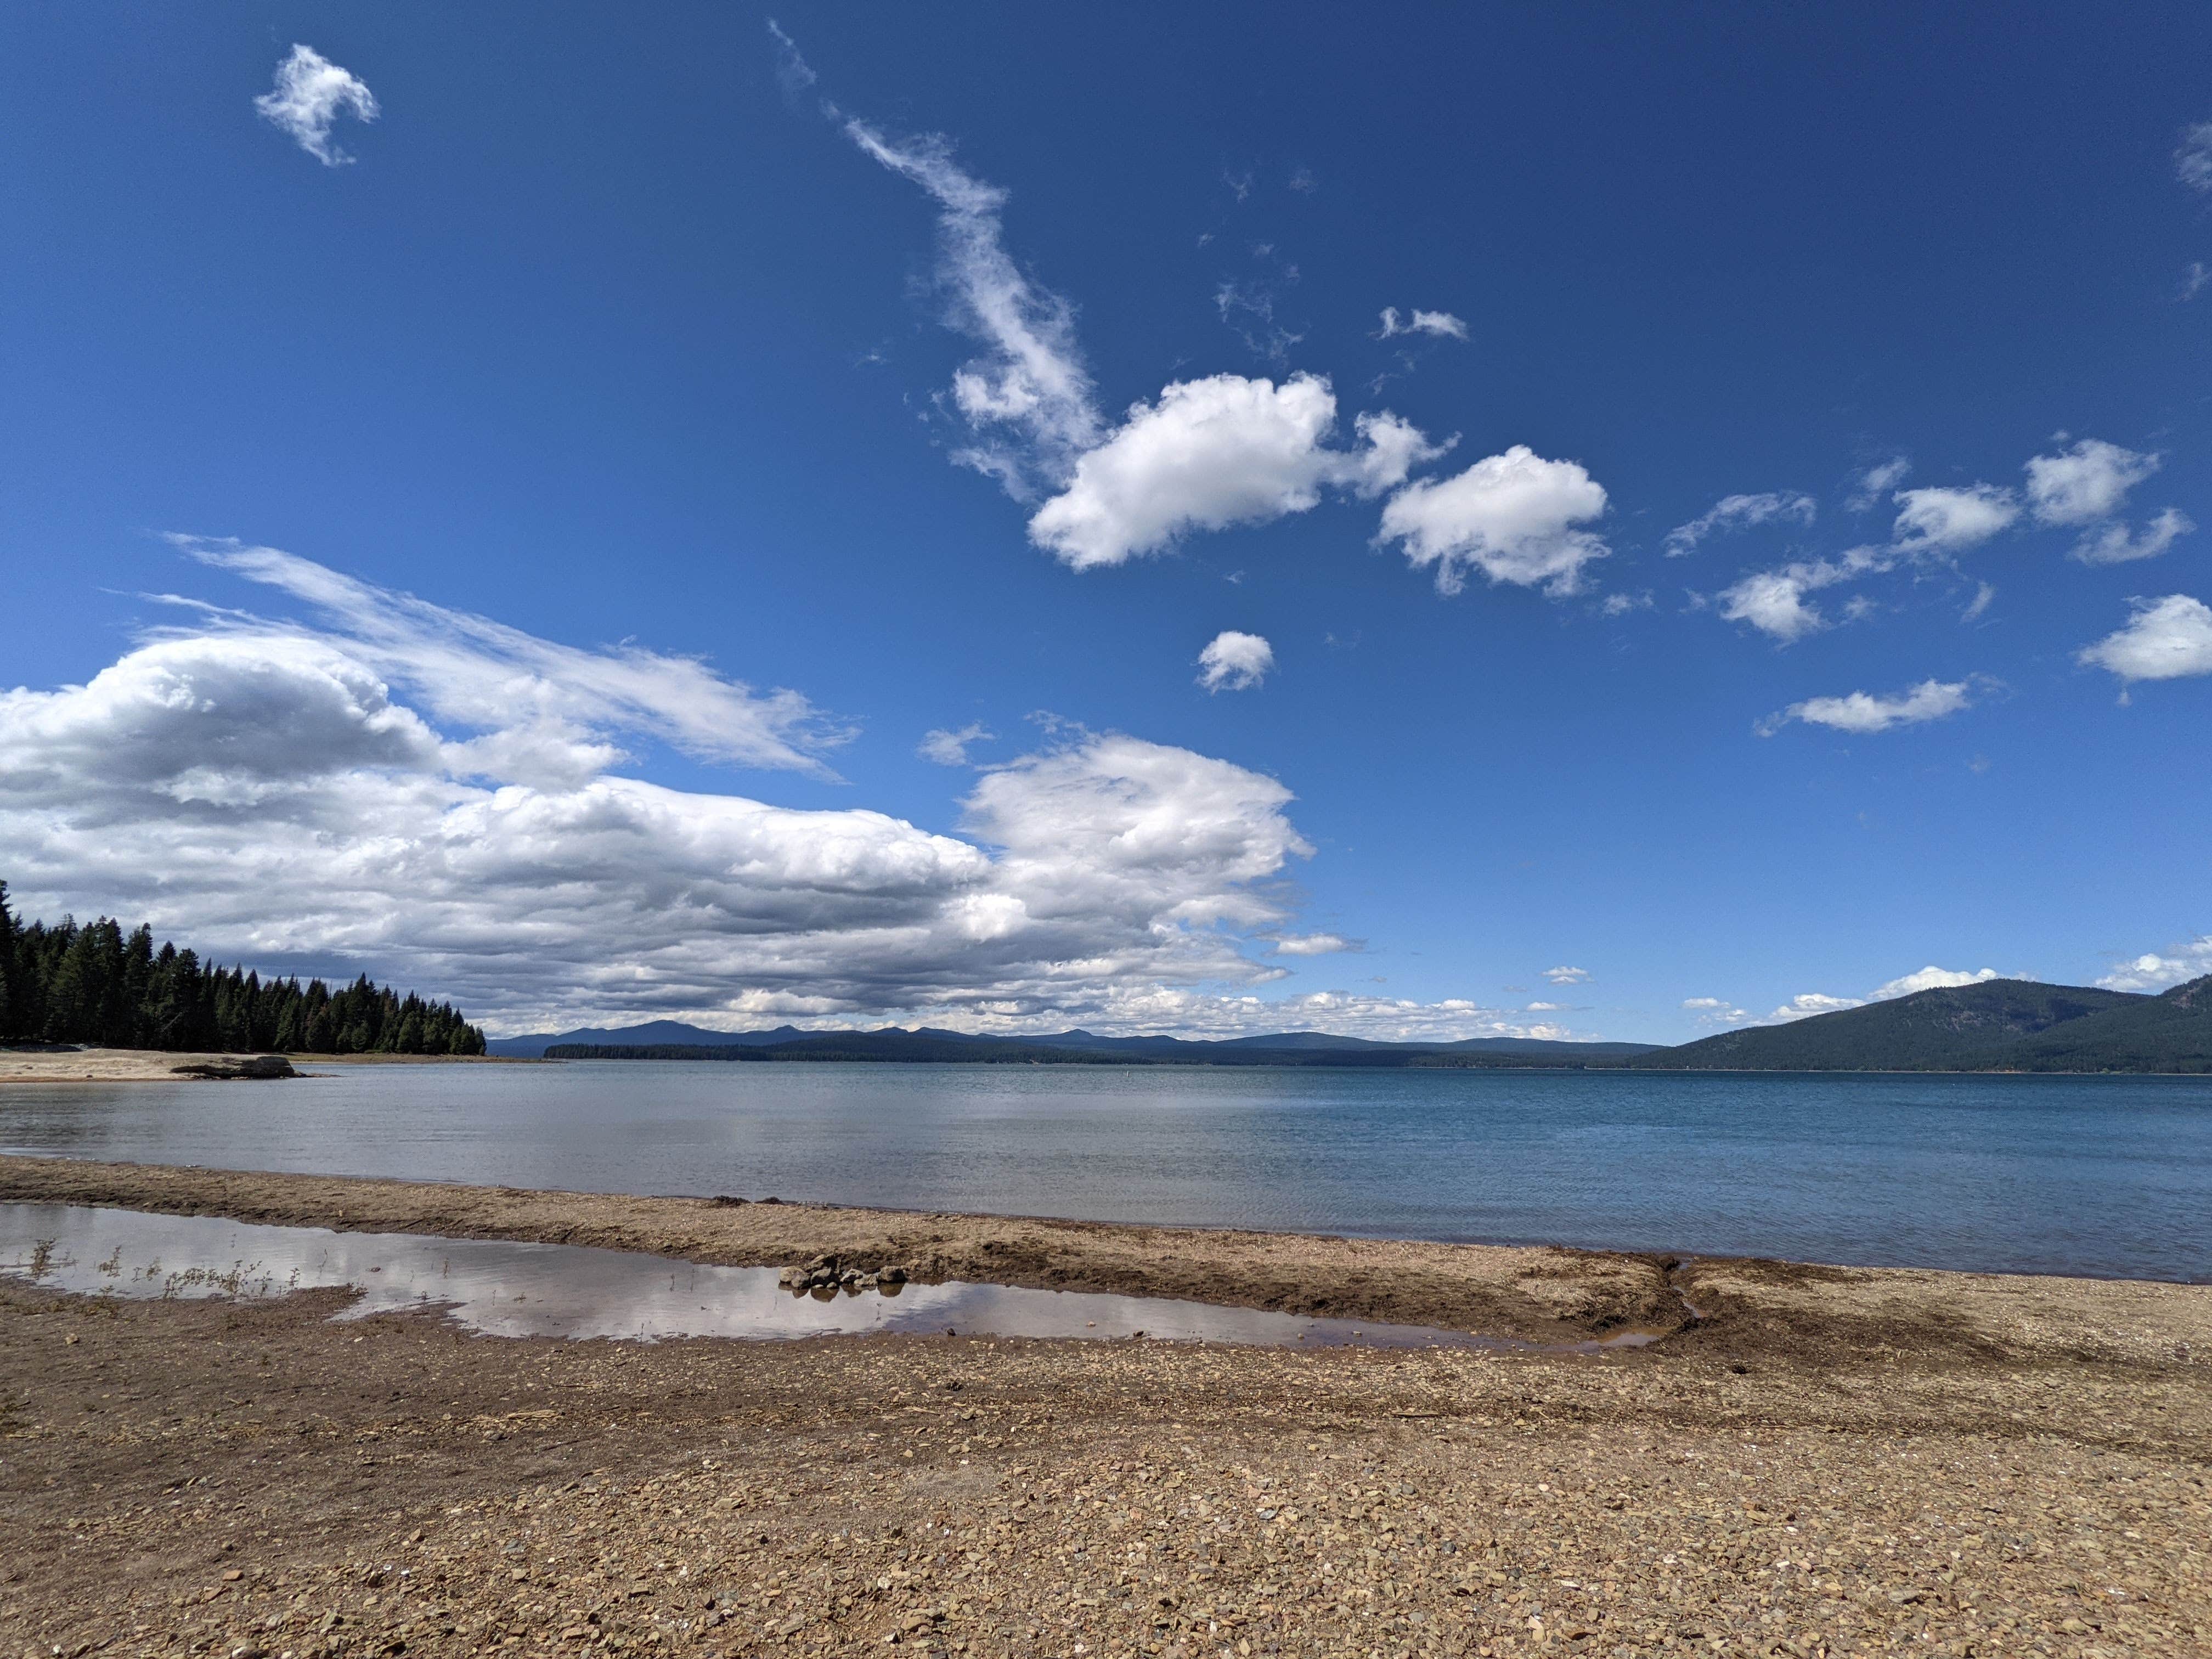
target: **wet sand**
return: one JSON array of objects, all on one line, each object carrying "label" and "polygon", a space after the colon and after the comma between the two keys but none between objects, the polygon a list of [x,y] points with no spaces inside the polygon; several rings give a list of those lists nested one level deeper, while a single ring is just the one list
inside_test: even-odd
[{"label": "wet sand", "polygon": [[645,1345],[471,1338],[425,1314],[329,1324],[337,1292],[246,1304],[77,1298],[0,1284],[0,1637],[36,1650],[292,1655],[598,1649],[724,1655],[835,1651],[1166,1656],[1568,1652],[2212,1654],[2212,1287],[1856,1270],[1354,1241],[3,1159],[0,1199],[101,1204],[258,1221],[599,1244],[747,1266],[878,1249],[931,1275],[1161,1295],[1545,1338],[1680,1316],[1684,1297],[1707,1316],[1649,1348],[1590,1357],[901,1337]]},{"label": "wet sand", "polygon": [[[233,1067],[264,1051],[208,1053],[85,1048],[52,1051],[0,1048],[0,1085],[15,1083],[180,1081],[189,1075],[179,1068],[196,1066]],[[502,1056],[437,1056],[392,1054],[292,1054],[285,1056],[297,1066],[467,1064],[541,1064],[546,1062]]]}]

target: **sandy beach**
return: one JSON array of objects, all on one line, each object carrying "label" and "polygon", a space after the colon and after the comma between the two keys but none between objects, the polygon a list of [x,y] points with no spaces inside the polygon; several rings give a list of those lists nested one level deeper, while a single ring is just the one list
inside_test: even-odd
[{"label": "sandy beach", "polygon": [[[192,1066],[234,1067],[258,1057],[255,1054],[182,1052],[71,1046],[50,1049],[0,1048],[0,1085],[88,1082],[175,1082],[191,1074],[179,1069]],[[301,1067],[370,1065],[533,1065],[544,1062],[500,1056],[292,1054],[284,1057]]]},{"label": "sandy beach", "polygon": [[474,1338],[428,1314],[331,1324],[341,1293],[247,1304],[86,1299],[0,1284],[0,1632],[21,1651],[311,1655],[557,1650],[1120,1655],[1628,1653],[2174,1655],[2212,1650],[2212,1287],[1708,1261],[498,1189],[15,1158],[0,1160],[0,1200],[114,1205],[268,1222],[595,1244],[731,1264],[779,1265],[823,1249],[906,1260],[922,1276],[1158,1294],[1565,1341],[1627,1325],[1673,1330],[1651,1347],[1601,1354],[1334,1351],[916,1337],[627,1344]]}]

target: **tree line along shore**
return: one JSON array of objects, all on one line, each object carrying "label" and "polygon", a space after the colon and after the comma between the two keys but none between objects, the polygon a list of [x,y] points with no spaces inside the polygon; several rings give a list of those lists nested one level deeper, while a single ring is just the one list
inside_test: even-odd
[{"label": "tree line along shore", "polygon": [[453,1006],[375,983],[365,975],[334,989],[319,979],[263,978],[255,971],[203,963],[193,951],[155,941],[144,923],[129,931],[106,916],[88,924],[18,921],[8,903],[6,883],[0,881],[0,1043],[48,1042],[168,1052],[279,1052],[471,1056],[484,1053],[484,1035]]}]

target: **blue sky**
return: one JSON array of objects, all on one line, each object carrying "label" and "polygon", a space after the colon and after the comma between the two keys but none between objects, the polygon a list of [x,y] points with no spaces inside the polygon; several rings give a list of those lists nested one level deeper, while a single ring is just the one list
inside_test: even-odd
[{"label": "blue sky", "polygon": [[1679,1038],[1981,970],[2151,989],[2212,969],[2204,737],[2212,697],[2211,321],[2212,19],[2201,9],[1529,9],[779,8],[725,7],[89,6],[17,9],[0,63],[0,547],[11,619],[0,693],[0,874],[33,914],[119,912],[264,967],[387,972],[509,1029],[678,1014],[721,1025],[800,1023]]}]

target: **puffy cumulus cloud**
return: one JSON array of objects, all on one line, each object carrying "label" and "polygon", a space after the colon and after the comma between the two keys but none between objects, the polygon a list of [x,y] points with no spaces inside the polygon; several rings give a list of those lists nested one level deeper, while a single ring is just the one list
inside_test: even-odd
[{"label": "puffy cumulus cloud", "polygon": [[1380,314],[1381,326],[1375,337],[1386,340],[1403,335],[1419,335],[1449,338],[1464,343],[1469,338],[1469,325],[1462,319],[1447,312],[1415,308],[1404,316],[1395,307],[1385,307]]},{"label": "puffy cumulus cloud", "polygon": [[404,775],[434,774],[444,758],[440,739],[416,714],[392,703],[386,684],[366,665],[319,641],[300,637],[217,637],[164,639],[134,652],[83,685],[51,695],[20,690],[0,694],[0,789],[17,805],[68,811],[81,822],[97,823],[149,794],[179,807],[274,807],[278,795],[314,807],[321,783],[333,775],[368,767]]},{"label": "puffy cumulus cloud", "polygon": [[864,153],[925,191],[939,204],[939,280],[949,301],[949,323],[982,344],[985,351],[955,372],[951,398],[975,441],[955,452],[955,459],[998,479],[1018,500],[1066,477],[1077,456],[1097,442],[1103,424],[1095,404],[1092,383],[1075,338],[1072,308],[1065,299],[1032,284],[1004,247],[1001,215],[1007,192],[973,177],[952,161],[951,141],[934,133],[896,142],[860,119],[847,119],[843,131]]},{"label": "puffy cumulus cloud", "polygon": [[1771,1012],[1762,1024],[1789,1023],[1798,1019],[1863,1006],[1866,1000],[1836,996],[1815,993],[1799,994]]},{"label": "puffy cumulus cloud", "polygon": [[1856,734],[1875,734],[1898,726],[1934,720],[1963,710],[1971,705],[1970,686],[1966,682],[1946,683],[1931,678],[1899,693],[1879,696],[1862,691],[1804,700],[1758,724],[1759,733],[1768,737],[1792,720]]},{"label": "puffy cumulus cloud", "polygon": [[1588,982],[1593,977],[1588,970],[1578,967],[1562,965],[1549,968],[1541,971],[1541,977],[1554,986],[1578,985]]},{"label": "puffy cumulus cloud", "polygon": [[1540,458],[1528,446],[1515,446],[1446,479],[1419,481],[1398,491],[1385,505],[1377,543],[1401,543],[1408,562],[1416,568],[1435,567],[1437,591],[1447,595],[1462,591],[1468,568],[1478,569],[1493,583],[1541,586],[1557,597],[1579,591],[1585,566],[1610,550],[1597,534],[1577,527],[1602,516],[1607,494],[1579,463]]},{"label": "puffy cumulus cloud", "polygon": [[2097,565],[2126,562],[2156,556],[2165,552],[2182,536],[2194,532],[2195,523],[2178,509],[2168,507],[2151,520],[2137,535],[2124,522],[2111,522],[2086,533],[2070,554],[2082,562]]},{"label": "puffy cumulus cloud", "polygon": [[1259,686],[1274,666],[1274,656],[1271,644],[1263,636],[1232,630],[1224,630],[1204,647],[1197,661],[1200,670],[1197,683],[1211,692],[1250,689]]},{"label": "puffy cumulus cloud", "polygon": [[2027,505],[2038,522],[2047,526],[2077,526],[2112,517],[2124,507],[2128,492],[2157,471],[2162,462],[2159,455],[2134,452],[2100,440],[2085,439],[2057,453],[2033,457],[2026,463]]},{"label": "puffy cumulus cloud", "polygon": [[1385,1042],[1443,1042],[1487,1036],[1573,1040],[1583,1034],[1549,1019],[1526,1020],[1520,1011],[1493,1008],[1462,998],[1427,1003],[1337,989],[1279,996],[1224,995],[1162,987],[1129,989],[1110,999],[1089,1029],[1182,1032],[1194,1036],[1227,1037],[1310,1029]]},{"label": "puffy cumulus cloud", "polygon": [[1716,596],[1723,619],[1747,623],[1782,643],[1788,644],[1830,625],[1826,617],[1808,595],[1838,584],[1888,570],[1895,561],[1884,549],[1862,547],[1850,550],[1834,559],[1794,562],[1776,569],[1749,574]]},{"label": "puffy cumulus cloud", "polygon": [[1987,968],[1973,971],[1948,969],[1931,964],[1886,982],[1871,994],[1870,1000],[1887,1000],[1936,988],[1952,988],[1984,982],[2002,977],[1996,969]]},{"label": "puffy cumulus cloud", "polygon": [[1283,936],[1273,941],[1273,949],[1277,955],[1297,957],[1309,957],[1353,951],[1359,948],[1356,942],[1331,933],[1315,933],[1308,934]]},{"label": "puffy cumulus cloud", "polygon": [[1900,552],[1942,554],[1963,550],[1988,540],[2015,523],[2021,514],[2021,506],[2011,492],[1984,483],[1967,487],[1931,487],[1899,492],[1894,499],[1901,505],[1893,531],[1893,541]]},{"label": "puffy cumulus cloud", "polygon": [[340,114],[350,114],[364,123],[375,121],[380,112],[376,100],[364,82],[305,45],[295,43],[289,56],[277,65],[272,90],[254,99],[255,108],[263,118],[291,137],[301,149],[330,167],[349,164],[355,158],[331,143],[331,131]]},{"label": "puffy cumulus cloud", "polygon": [[2212,935],[2201,935],[2184,945],[2167,947],[2165,952],[2147,952],[2130,959],[2094,982],[2107,989],[2142,993],[2155,993],[2212,973]]},{"label": "puffy cumulus cloud", "polygon": [[[1285,973],[1261,958],[1291,918],[1286,868],[1312,851],[1291,823],[1285,786],[1233,763],[1127,736],[1083,734],[981,774],[963,803],[963,834],[939,834],[871,810],[798,810],[733,794],[669,788],[610,771],[625,738],[645,732],[681,738],[718,710],[734,722],[763,717],[750,694],[688,660],[565,647],[343,579],[301,559],[216,546],[207,556],[310,599],[326,617],[321,627],[210,611],[144,641],[84,684],[0,694],[0,842],[13,887],[33,914],[118,912],[263,970],[368,971],[438,994],[506,1030],[681,1014],[722,1024],[793,1018],[875,1023],[905,1013],[976,1029],[1049,1030],[1077,1021],[1109,1027],[1151,999],[1221,999]],[[1488,1030],[1491,1016],[1456,1006],[1344,1003],[1348,1018]]]},{"label": "puffy cumulus cloud", "polygon": [[2190,596],[2177,593],[2154,599],[2134,600],[2134,615],[2127,625],[2077,653],[2077,659],[2086,665],[2102,667],[2128,683],[2212,674],[2212,608]]},{"label": "puffy cumulus cloud", "polygon": [[1331,448],[1338,405],[1328,380],[1300,373],[1280,383],[1228,374],[1168,386],[1155,404],[1137,403],[1117,429],[1079,460],[1066,489],[1043,505],[1029,523],[1030,539],[1078,570],[1114,564],[1163,550],[1187,532],[1259,523],[1313,508],[1328,487],[1370,498],[1402,483],[1413,465],[1443,453],[1413,427],[1388,412],[1358,416],[1354,447]]},{"label": "puffy cumulus cloud", "polygon": [[1687,556],[1705,538],[1717,532],[1751,528],[1778,521],[1810,526],[1817,514],[1817,504],[1810,495],[1791,492],[1732,495],[1720,500],[1705,514],[1668,532],[1662,545],[1667,557]]},{"label": "puffy cumulus cloud", "polygon": [[957,767],[970,764],[967,745],[979,742],[993,740],[996,735],[980,723],[971,723],[956,730],[933,729],[926,733],[917,748],[918,756],[938,764]]}]

